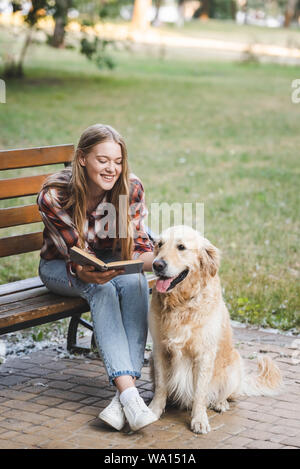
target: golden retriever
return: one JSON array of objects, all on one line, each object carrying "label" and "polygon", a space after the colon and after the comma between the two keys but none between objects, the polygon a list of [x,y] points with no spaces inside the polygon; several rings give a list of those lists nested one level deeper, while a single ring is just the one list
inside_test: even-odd
[{"label": "golden retriever", "polygon": [[228,399],[238,395],[273,395],[282,383],[280,371],[268,356],[258,360],[259,373],[253,375],[247,372],[239,352],[234,348],[229,314],[222,297],[221,287],[218,272],[220,258],[218,249],[192,228],[185,226],[175,226],[164,231],[156,242],[153,270],[158,277],[152,296],[149,318],[149,327],[153,342],[153,380],[155,384],[155,391],[150,407],[159,418],[165,409],[167,397],[178,403],[181,407],[192,409],[191,429],[196,433],[208,433],[210,429],[206,408],[210,407],[219,412],[223,412],[229,409]]}]

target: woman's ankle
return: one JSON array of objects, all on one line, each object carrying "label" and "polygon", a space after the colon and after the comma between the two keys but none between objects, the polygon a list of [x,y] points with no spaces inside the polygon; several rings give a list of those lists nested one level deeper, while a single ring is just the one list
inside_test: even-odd
[{"label": "woman's ankle", "polygon": [[119,398],[122,405],[125,406],[130,400],[139,396],[139,393],[136,387],[134,386],[130,387],[129,387],[126,389],[121,393]]},{"label": "woman's ankle", "polygon": [[132,375],[123,375],[118,377],[114,379],[114,381],[118,391],[119,391],[120,394],[127,389],[133,387],[135,387],[135,384],[136,378],[131,376]]}]

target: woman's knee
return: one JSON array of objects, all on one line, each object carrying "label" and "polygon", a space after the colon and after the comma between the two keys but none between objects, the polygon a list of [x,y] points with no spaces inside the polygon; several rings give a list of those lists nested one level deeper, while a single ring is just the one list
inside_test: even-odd
[{"label": "woman's knee", "polygon": [[112,283],[111,281],[104,284],[92,284],[87,292],[87,294],[89,298],[90,303],[96,304],[100,302],[114,301],[114,300],[117,296],[117,292],[115,287]]},{"label": "woman's knee", "polygon": [[39,275],[41,279],[47,288],[51,291],[57,294],[67,296],[80,296],[79,292],[75,289],[73,287],[70,283],[67,272],[66,264],[64,260],[51,260],[47,261],[42,259],[39,266]]},{"label": "woman's knee", "polygon": [[148,288],[148,283],[146,278],[145,275],[137,273],[138,274],[133,274],[120,276],[115,278],[113,281],[117,286],[117,288],[123,292],[125,291],[133,293],[135,292],[140,294],[146,292]]}]

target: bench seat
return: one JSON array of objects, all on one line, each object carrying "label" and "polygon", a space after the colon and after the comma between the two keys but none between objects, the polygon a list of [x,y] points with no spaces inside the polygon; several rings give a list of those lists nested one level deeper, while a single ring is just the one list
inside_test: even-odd
[{"label": "bench seat", "polygon": [[85,300],[75,297],[65,297],[57,295],[51,292],[44,286],[39,277],[35,277],[5,285],[0,287],[0,333],[2,334],[15,331],[40,324],[71,316],[74,311],[81,313],[89,311],[89,307]]}]

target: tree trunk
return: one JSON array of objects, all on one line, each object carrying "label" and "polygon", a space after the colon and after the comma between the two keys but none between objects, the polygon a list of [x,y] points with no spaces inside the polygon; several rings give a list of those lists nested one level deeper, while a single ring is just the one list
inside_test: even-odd
[{"label": "tree trunk", "polygon": [[55,20],[55,26],[53,35],[50,41],[50,45],[57,48],[63,47],[64,43],[65,31],[65,27],[67,24],[67,20],[68,10],[72,4],[72,0],[56,0],[56,10],[53,16]]},{"label": "tree trunk", "polygon": [[55,26],[53,35],[51,39],[51,45],[56,48],[63,47],[65,34],[65,29],[66,23],[63,18],[59,17],[57,18],[56,19]]},{"label": "tree trunk", "polygon": [[298,2],[298,0],[288,0],[286,9],[285,14],[285,16],[284,27],[288,28],[289,27],[291,22],[295,15]]},{"label": "tree trunk", "polygon": [[152,0],[135,0],[134,5],[134,7],[132,19],[132,25],[135,29],[144,30],[148,28],[149,27],[148,12],[148,11],[151,6]]},{"label": "tree trunk", "polygon": [[23,66],[26,54],[31,42],[32,31],[33,30],[29,27],[20,55],[18,63],[16,65],[15,72],[15,76],[20,78],[24,76]]},{"label": "tree trunk", "polygon": [[160,9],[162,2],[162,0],[156,0],[155,5],[156,10],[154,19],[152,21],[152,25],[155,26],[159,24],[159,15]]},{"label": "tree trunk", "polygon": [[234,21],[236,18],[237,9],[237,5],[236,0],[232,0],[231,3],[231,16]]},{"label": "tree trunk", "polygon": [[211,0],[202,0],[201,5],[202,8],[200,18],[203,20],[207,20],[210,16],[210,6]]},{"label": "tree trunk", "polygon": [[244,5],[243,10],[245,14],[244,20],[244,24],[248,24],[248,0],[246,0],[245,4]]}]

